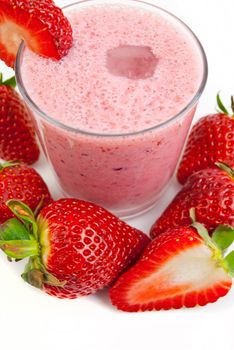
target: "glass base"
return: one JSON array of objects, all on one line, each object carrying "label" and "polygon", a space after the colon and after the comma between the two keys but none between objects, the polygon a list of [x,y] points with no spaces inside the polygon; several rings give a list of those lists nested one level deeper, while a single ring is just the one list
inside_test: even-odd
[{"label": "glass base", "polygon": [[[154,198],[140,206],[134,207],[129,208],[131,209],[118,210],[114,210],[110,208],[106,207],[102,205],[102,207],[109,211],[121,219],[125,221],[142,215],[151,210],[157,203],[159,199],[160,199],[167,189],[171,181],[169,181],[169,182],[159,193],[158,192]],[[62,197],[67,198],[71,198],[71,195],[67,194],[64,190],[61,190],[62,196]],[[76,199],[80,199],[86,201],[84,200],[90,201],[86,199],[80,197]],[[92,202],[94,203],[98,205],[98,203]]]},{"label": "glass base", "polygon": [[136,217],[140,216],[146,213],[156,206],[158,204],[157,203],[166,191],[170,183],[170,180],[169,183],[158,193],[157,193],[155,197],[148,202],[147,202],[142,205],[128,210],[118,211],[110,211],[116,215],[116,216],[125,221],[126,220],[132,219]]}]

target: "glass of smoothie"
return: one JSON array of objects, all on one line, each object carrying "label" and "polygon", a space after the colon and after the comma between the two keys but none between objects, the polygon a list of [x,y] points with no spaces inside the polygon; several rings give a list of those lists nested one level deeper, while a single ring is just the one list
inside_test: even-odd
[{"label": "glass of smoothie", "polygon": [[36,129],[43,148],[64,195],[83,199],[97,203],[121,217],[128,217],[142,213],[153,206],[173,176],[189,130],[199,98],[204,88],[207,78],[207,63],[204,51],[199,41],[190,29],[176,17],[152,4],[137,0],[121,1],[88,0],[77,2],[63,9],[72,26],[74,43],[67,56],[57,62],[37,56],[22,43],[18,53],[16,65],[16,74],[19,90],[35,116]]}]

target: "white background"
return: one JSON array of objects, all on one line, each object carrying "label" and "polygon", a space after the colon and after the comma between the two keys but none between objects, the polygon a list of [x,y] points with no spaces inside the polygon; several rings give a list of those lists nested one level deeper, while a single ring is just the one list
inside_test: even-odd
[{"label": "white background", "polygon": [[[191,350],[214,350],[222,348],[226,350],[234,349],[233,321],[234,317],[234,289],[226,297],[215,304],[211,304],[204,308],[186,309],[177,311],[155,312],[132,314],[123,313],[115,310],[109,303],[106,290],[96,295],[72,301],[53,298],[27,285],[20,277],[24,264],[10,264],[0,252],[0,335],[0,348],[11,350],[45,349],[92,350],[162,349]],[[181,18],[193,29],[200,39],[207,53],[209,65],[209,77],[206,89],[202,96],[195,120],[204,114],[215,111],[215,96],[217,91],[223,90],[224,100],[228,101],[228,97],[233,93],[234,63],[233,24],[234,4],[233,0],[214,0],[210,1],[198,0],[156,0],[152,2],[169,10]],[[178,188],[174,181],[157,207],[147,214],[128,222],[147,232],[157,215],[163,210]],[[44,159],[42,158],[36,167],[48,183],[52,193],[56,196],[56,187]],[[0,69],[8,74],[12,73],[0,61]],[[73,0],[56,1],[60,5],[66,5]]]}]

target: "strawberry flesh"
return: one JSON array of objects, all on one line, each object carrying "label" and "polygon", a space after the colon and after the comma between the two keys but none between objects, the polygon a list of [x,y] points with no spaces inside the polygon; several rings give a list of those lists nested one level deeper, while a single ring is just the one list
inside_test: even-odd
[{"label": "strawberry flesh", "polygon": [[66,55],[72,44],[72,29],[67,19],[63,14],[62,10],[55,6],[53,2],[49,0],[45,0],[41,1],[37,0],[33,1],[29,0],[22,1],[18,0],[0,0],[0,58],[4,60],[8,66],[13,67],[18,49],[22,39],[30,49],[39,55],[57,60]]},{"label": "strawberry flesh", "polygon": [[167,310],[173,308],[178,309],[184,307],[194,307],[198,305],[203,306],[208,303],[212,303],[221,297],[227,294],[232,284],[232,280],[222,266],[218,266],[217,262],[213,257],[212,251],[198,234],[195,229],[187,227],[169,230],[159,236],[148,245],[139,261],[128,271],[120,277],[110,291],[110,297],[113,305],[117,306],[120,310],[132,312],[150,310]]}]

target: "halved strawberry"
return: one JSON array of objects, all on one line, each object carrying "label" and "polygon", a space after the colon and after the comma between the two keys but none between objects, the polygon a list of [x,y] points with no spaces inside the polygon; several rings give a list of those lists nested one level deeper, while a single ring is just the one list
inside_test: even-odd
[{"label": "halved strawberry", "polygon": [[[216,301],[227,294],[232,284],[232,280],[230,276],[234,271],[234,251],[224,258],[222,250],[226,249],[232,242],[234,238],[234,228],[222,226],[216,230],[213,241],[210,237],[202,225],[196,223],[193,227],[184,227],[169,230],[155,238],[149,245],[136,265],[120,277],[110,291],[110,297],[113,304],[119,309],[125,311],[133,312],[149,310],[158,310],[162,309],[167,310],[172,308],[177,309],[184,307],[194,307],[197,305],[203,306]],[[195,226],[203,237],[203,239],[198,233]]]},{"label": "halved strawberry", "polygon": [[68,51],[72,44],[72,29],[67,19],[60,8],[56,7],[52,0],[23,0],[0,0],[0,58],[5,61],[6,64],[13,67],[19,46],[22,40],[24,40],[27,46],[36,53],[46,57],[49,57],[58,60],[62,58]]}]

